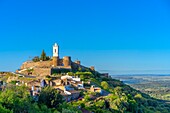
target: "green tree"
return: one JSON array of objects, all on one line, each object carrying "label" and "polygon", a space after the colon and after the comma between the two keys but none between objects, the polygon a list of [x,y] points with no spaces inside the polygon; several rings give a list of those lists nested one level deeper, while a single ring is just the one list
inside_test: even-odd
[{"label": "green tree", "polygon": [[72,72],[68,72],[68,75],[70,76],[74,76],[76,75]]},{"label": "green tree", "polygon": [[43,61],[46,61],[47,57],[45,51],[43,49],[41,56],[41,58],[39,58]]},{"label": "green tree", "polygon": [[118,87],[114,88],[114,91],[115,95],[116,95],[120,98],[121,97],[123,92],[122,91],[122,87],[116,86]]},{"label": "green tree", "polygon": [[6,109],[13,110],[14,113],[18,113],[25,112],[30,110],[32,106],[31,102],[31,98],[29,96],[29,92],[27,88],[23,86],[18,87],[14,86],[9,86],[11,87],[7,87],[5,91],[3,91],[0,95],[0,105],[1,103],[3,107],[4,106]]},{"label": "green tree", "polygon": [[62,110],[61,112],[64,113],[82,113],[78,108],[73,106],[72,104],[68,104],[65,102],[60,106]]},{"label": "green tree", "polygon": [[106,81],[102,81],[104,82],[101,82],[101,87],[102,85],[103,89],[108,90],[109,89],[109,85]]},{"label": "green tree", "polygon": [[78,69],[79,72],[82,72],[82,68],[80,66]]},{"label": "green tree", "polygon": [[47,61],[51,59],[48,55],[46,58]]},{"label": "green tree", "polygon": [[137,111],[137,107],[138,109],[137,104],[135,100],[128,100],[129,106],[129,110],[130,112],[134,112]]},{"label": "green tree", "polygon": [[55,89],[51,87],[47,87],[43,89],[42,90],[40,94],[38,102],[40,105],[43,104],[47,105],[48,108],[55,108],[59,107],[59,105],[63,103],[63,99],[62,95],[60,95],[59,91],[58,91]]},{"label": "green tree", "polygon": [[85,81],[85,79],[84,75],[80,75],[80,77],[81,81]]},{"label": "green tree", "polygon": [[32,60],[33,62],[37,62],[41,60],[40,59],[39,56],[35,56]]},{"label": "green tree", "polygon": [[0,106],[0,113],[12,113],[12,111],[9,111],[11,110],[4,108],[1,104]]}]

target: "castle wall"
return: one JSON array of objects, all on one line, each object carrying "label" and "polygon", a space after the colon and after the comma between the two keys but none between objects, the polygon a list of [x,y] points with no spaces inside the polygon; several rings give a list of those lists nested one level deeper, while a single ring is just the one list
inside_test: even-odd
[{"label": "castle wall", "polygon": [[32,67],[36,67],[45,68],[50,67],[54,64],[53,63],[52,61],[41,61],[39,62],[27,62],[23,63],[22,67],[21,65],[21,70],[24,69],[31,68]]},{"label": "castle wall", "polygon": [[26,75],[28,75],[29,74],[27,70],[24,69],[26,69],[33,68],[33,72],[31,72],[31,74],[36,76],[38,75],[43,76],[50,75],[54,73],[66,73],[70,71],[75,71],[79,70],[80,67],[82,71],[93,70],[93,69],[80,65],[78,64],[80,63],[71,62],[71,58],[69,57],[65,57],[62,59],[58,59],[58,66],[53,67],[54,61],[55,60],[49,61],[33,62],[27,62],[23,63],[23,65],[21,67],[21,72],[19,73]]},{"label": "castle wall", "polygon": [[34,75],[42,76],[51,75],[51,68],[34,68],[33,72],[33,76]]},{"label": "castle wall", "polygon": [[36,62],[30,61],[32,62],[27,62],[23,63],[21,67],[20,66],[20,70],[17,70],[17,72],[22,74],[27,75],[27,74],[29,75],[33,74],[31,75],[38,75],[43,76],[50,75],[54,73],[66,73],[72,71],[77,71],[81,68],[82,71],[93,70],[95,69],[93,68],[89,68],[81,65],[81,61],[78,60],[74,62],[71,61],[71,57],[70,56],[66,56],[62,58],[64,59],[59,59],[59,47],[55,42],[55,45],[53,47],[53,59],[49,61],[42,61]]},{"label": "castle wall", "polygon": [[80,67],[82,71],[91,70],[90,68],[80,65],[74,62],[73,63],[72,61],[71,66],[73,70],[78,70]]}]

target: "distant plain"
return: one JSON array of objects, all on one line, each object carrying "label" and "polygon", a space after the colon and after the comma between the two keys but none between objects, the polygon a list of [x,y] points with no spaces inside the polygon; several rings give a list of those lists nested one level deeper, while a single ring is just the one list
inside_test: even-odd
[{"label": "distant plain", "polygon": [[146,93],[155,98],[163,100],[168,100],[169,102],[170,98],[170,74],[133,74],[129,75],[113,75],[111,76],[115,79],[117,79],[124,82],[124,83],[129,85],[135,89],[136,89],[144,93]]}]

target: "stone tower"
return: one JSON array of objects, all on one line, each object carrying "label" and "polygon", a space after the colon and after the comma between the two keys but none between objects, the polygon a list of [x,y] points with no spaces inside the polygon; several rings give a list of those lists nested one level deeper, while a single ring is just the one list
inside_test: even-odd
[{"label": "stone tower", "polygon": [[63,63],[65,67],[71,66],[71,57],[70,56],[66,56],[64,57],[63,58]]},{"label": "stone tower", "polygon": [[53,66],[55,67],[59,65],[59,47],[56,42],[53,47]]}]

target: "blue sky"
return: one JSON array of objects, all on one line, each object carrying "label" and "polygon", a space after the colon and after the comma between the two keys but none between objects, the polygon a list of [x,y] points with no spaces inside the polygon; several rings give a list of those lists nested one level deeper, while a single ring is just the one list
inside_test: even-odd
[{"label": "blue sky", "polygon": [[41,53],[42,49],[45,49],[46,53],[51,56],[52,54],[52,46],[56,41],[60,46],[60,56],[72,56],[72,60],[76,60],[77,58],[82,61],[82,64],[89,66],[94,65],[98,71],[109,72],[112,74],[147,73],[170,73],[170,2],[167,0],[104,0],[39,0],[0,0],[0,67],[0,71],[13,71],[19,68],[23,61],[25,61],[32,57]]}]

